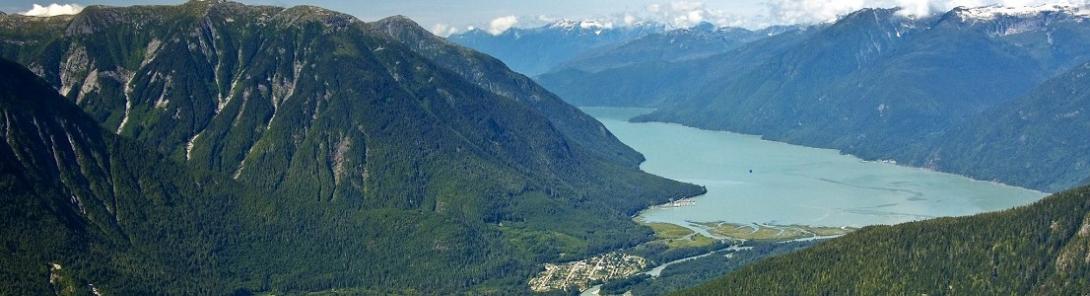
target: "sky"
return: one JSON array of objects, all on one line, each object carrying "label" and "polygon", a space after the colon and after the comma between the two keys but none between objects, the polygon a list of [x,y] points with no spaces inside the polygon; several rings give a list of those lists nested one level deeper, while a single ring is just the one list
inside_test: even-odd
[{"label": "sky", "polygon": [[[394,15],[406,15],[439,35],[463,32],[470,28],[478,28],[497,34],[512,27],[534,27],[562,19],[583,20],[588,19],[615,26],[650,21],[660,22],[675,27],[687,27],[703,22],[709,22],[722,26],[744,27],[753,29],[774,25],[809,24],[833,21],[838,17],[856,10],[869,7],[905,7],[904,14],[916,16],[943,12],[958,6],[974,7],[988,5],[1020,6],[1050,4],[1086,5],[1090,0],[380,0],[240,0],[248,4],[263,4],[280,6],[313,5],[351,14],[365,21],[371,21]],[[178,4],[183,0],[79,0],[57,3],[38,0],[0,0],[0,11],[11,13],[53,14],[75,12],[88,5]]]}]

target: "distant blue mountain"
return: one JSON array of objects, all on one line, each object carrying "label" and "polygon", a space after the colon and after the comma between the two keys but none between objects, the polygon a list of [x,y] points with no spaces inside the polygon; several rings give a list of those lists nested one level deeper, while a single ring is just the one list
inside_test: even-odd
[{"label": "distant blue mountain", "polygon": [[449,41],[486,53],[502,60],[513,70],[531,76],[541,74],[569,61],[574,58],[595,50],[614,46],[649,35],[665,31],[665,25],[648,23],[626,26],[616,26],[612,24],[590,21],[577,21],[565,20],[535,28],[513,28],[497,35],[478,29],[468,31],[448,37]]},{"label": "distant blue mountain", "polygon": [[702,58],[724,53],[748,43],[786,32],[800,29],[796,26],[777,26],[755,31],[742,28],[730,27],[718,27],[710,23],[705,22],[693,27],[678,29],[650,35],[616,46],[597,49],[582,55],[564,64],[559,70],[575,69],[594,72],[648,62],[677,62]]},{"label": "distant blue mountain", "polygon": [[572,104],[587,106],[659,106],[683,97],[709,83],[708,79],[713,79],[727,73],[739,73],[739,67],[752,66],[783,53],[810,32],[806,27],[775,27],[754,31],[737,28],[719,28],[706,24],[692,28],[675,30],[647,36],[621,45],[592,52],[574,60],[554,70],[536,77],[539,82]]}]

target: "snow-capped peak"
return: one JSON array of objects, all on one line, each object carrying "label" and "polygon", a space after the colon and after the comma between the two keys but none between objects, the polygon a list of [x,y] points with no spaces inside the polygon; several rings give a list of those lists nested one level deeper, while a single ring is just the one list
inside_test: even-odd
[{"label": "snow-capped peak", "polygon": [[955,9],[959,16],[964,20],[986,21],[1005,16],[1012,17],[1033,17],[1045,13],[1065,13],[1074,16],[1086,17],[1090,16],[1090,8],[1072,5],[1060,4],[1047,4],[1036,6],[1004,6],[996,5],[971,8],[961,8]]},{"label": "snow-capped peak", "polygon": [[578,22],[573,20],[567,19],[562,19],[546,25],[546,27],[554,28],[571,29],[575,28],[577,26]]},{"label": "snow-capped peak", "polygon": [[614,23],[610,21],[590,20],[590,19],[578,21],[569,19],[564,19],[551,23],[545,27],[566,29],[570,30],[572,29],[593,30],[612,29],[615,27]]}]

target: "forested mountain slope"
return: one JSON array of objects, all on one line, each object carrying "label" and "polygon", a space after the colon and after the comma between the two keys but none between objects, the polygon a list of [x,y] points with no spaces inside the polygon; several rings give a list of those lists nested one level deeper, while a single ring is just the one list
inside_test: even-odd
[{"label": "forested mountain slope", "polygon": [[615,160],[637,166],[644,159],[638,153],[615,139],[599,122],[545,89],[527,77],[509,69],[498,59],[448,42],[432,34],[408,18],[397,16],[380,20],[372,24],[373,29],[386,34],[404,44],[417,53],[433,61],[436,65],[451,71],[482,88],[503,97],[515,100],[539,112],[550,120],[561,132],[585,146],[591,147],[590,151]]},{"label": "forested mountain slope", "polygon": [[1090,175],[1090,117],[1087,110],[1090,106],[1090,64],[1084,64],[1068,72],[1044,83],[1028,95],[1005,105],[987,111],[958,127],[952,129],[937,140],[934,146],[919,150],[920,154],[910,158],[918,165],[934,167],[943,170],[972,175],[985,179],[1012,179],[1023,185],[1057,191],[1086,183],[1085,178]]},{"label": "forested mountain slope", "polygon": [[1010,45],[952,14],[934,19],[914,20],[897,15],[893,9],[866,9],[854,13],[812,35],[782,55],[768,60],[754,70],[726,76],[706,86],[695,96],[682,100],[642,119],[676,121],[704,128],[723,129],[764,135],[769,138],[816,146],[837,148],[868,157],[873,157],[894,151],[905,143],[922,139],[949,126],[967,114],[973,114],[1026,93],[1039,82],[1047,78],[1047,73],[1033,60],[1012,49]]},{"label": "forested mountain slope", "polygon": [[53,88],[19,65],[0,59],[0,110],[2,114],[0,156],[0,208],[3,226],[0,230],[5,252],[0,258],[0,295],[91,294],[92,289],[113,294],[197,293],[202,294],[229,293],[233,288],[223,278],[235,270],[234,259],[242,255],[237,232],[242,227],[238,214],[244,200],[255,197],[229,178],[212,174],[193,173],[132,141],[122,138],[102,129],[79,109],[57,94]]},{"label": "forested mountain slope", "polygon": [[318,291],[344,287],[389,291],[411,289],[440,293],[455,291],[525,291],[525,281],[546,261],[572,259],[649,239],[650,231],[633,223],[628,216],[651,204],[700,193],[701,189],[646,174],[636,168],[642,157],[615,139],[600,124],[490,58],[422,36],[412,37],[416,24],[364,23],[350,16],[313,7],[248,6],[224,1],[193,1],[179,6],[89,7],[78,15],[41,18],[12,15],[0,17],[0,54],[26,65],[107,130],[137,141],[194,170],[223,175],[269,192],[245,210],[258,230],[249,241],[259,245],[252,258],[238,262],[249,281],[242,286],[255,291]]},{"label": "forested mountain slope", "polygon": [[1081,188],[1052,196],[1032,205],[1001,212],[958,218],[946,218],[888,226],[869,227],[796,253],[771,258],[743,268],[722,278],[677,294],[682,295],[895,295],[916,294],[939,295],[949,294],[1080,295],[1090,291],[1090,188]]}]

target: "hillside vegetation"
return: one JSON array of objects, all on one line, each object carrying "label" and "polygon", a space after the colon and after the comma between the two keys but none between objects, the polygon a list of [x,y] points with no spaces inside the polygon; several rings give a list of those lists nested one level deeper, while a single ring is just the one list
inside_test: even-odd
[{"label": "hillside vegetation", "polygon": [[952,294],[1013,295],[1081,295],[1090,291],[1090,188],[1080,188],[1052,196],[1034,204],[1006,211],[959,218],[944,218],[891,226],[868,227],[841,238],[828,241],[799,252],[768,259],[740,269],[724,277],[675,295],[948,295]]},{"label": "hillside vegetation", "polygon": [[223,176],[191,172],[132,141],[118,137],[103,129],[34,75],[17,64],[0,59],[0,128],[4,145],[0,145],[0,211],[0,238],[6,251],[0,258],[0,295],[90,295],[91,289],[118,294],[204,294],[229,293],[238,286],[222,279],[239,271],[238,258],[252,256],[237,231],[249,229],[239,215],[247,203],[257,198],[259,194]]}]

